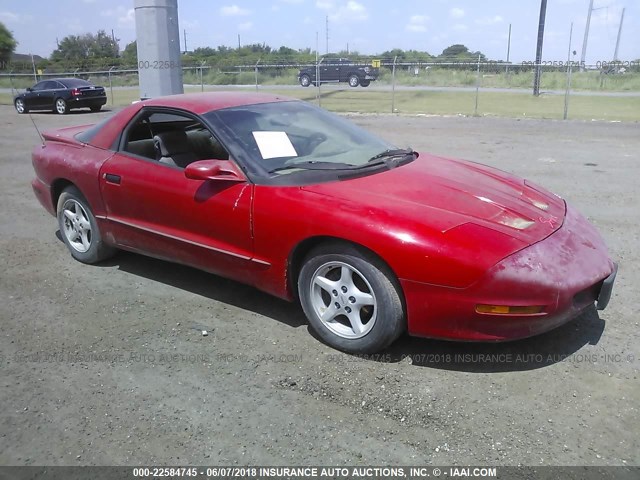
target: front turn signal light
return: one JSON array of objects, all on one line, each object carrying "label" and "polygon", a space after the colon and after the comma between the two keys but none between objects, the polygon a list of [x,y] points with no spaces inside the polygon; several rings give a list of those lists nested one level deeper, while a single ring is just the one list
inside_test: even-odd
[{"label": "front turn signal light", "polygon": [[544,306],[515,306],[497,305],[477,304],[475,308],[477,313],[485,314],[506,315],[534,315],[542,313],[544,309]]}]

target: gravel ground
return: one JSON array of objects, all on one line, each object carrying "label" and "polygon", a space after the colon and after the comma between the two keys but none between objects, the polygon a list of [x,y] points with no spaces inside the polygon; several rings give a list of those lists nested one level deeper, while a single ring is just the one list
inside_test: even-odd
[{"label": "gravel ground", "polygon": [[[623,124],[468,118],[353,116],[354,121],[400,145],[475,160],[522,175],[564,196],[599,227],[621,269],[609,308],[598,314],[595,310],[554,331],[532,339],[499,345],[454,343],[405,337],[380,355],[361,359],[334,351],[311,335],[300,308],[236,283],[183,267],[125,252],[99,267],[73,262],[58,236],[56,221],[43,211],[31,191],[30,150],[39,140],[28,116],[18,116],[10,106],[0,106],[0,198],[0,298],[0,465],[266,464],[585,465],[640,465],[640,395],[638,342],[640,214],[639,124]],[[107,113],[70,115],[34,114],[40,129],[95,122]]]}]

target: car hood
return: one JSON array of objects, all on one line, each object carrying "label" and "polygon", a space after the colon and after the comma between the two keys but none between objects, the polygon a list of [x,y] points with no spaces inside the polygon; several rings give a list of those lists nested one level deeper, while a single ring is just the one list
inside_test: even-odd
[{"label": "car hood", "polygon": [[314,193],[339,198],[366,211],[361,213],[384,212],[386,216],[410,220],[444,233],[457,226],[467,223],[473,223],[501,232],[525,243],[532,244],[545,238],[562,226],[566,209],[565,202],[559,197],[516,176],[476,163],[422,154],[413,162],[384,172],[335,182],[305,186],[301,189]]}]

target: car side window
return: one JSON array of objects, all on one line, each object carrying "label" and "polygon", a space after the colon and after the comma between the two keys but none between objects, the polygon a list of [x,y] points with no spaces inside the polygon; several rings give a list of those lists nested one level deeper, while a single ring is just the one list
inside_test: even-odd
[{"label": "car side window", "polygon": [[162,111],[150,111],[139,116],[126,128],[121,150],[127,153],[173,167],[182,168],[195,161],[210,159],[228,159],[229,155],[214,135],[198,120],[186,114]]},{"label": "car side window", "polygon": [[48,81],[41,81],[33,86],[32,89],[34,91],[39,91],[44,89],[44,87]]}]

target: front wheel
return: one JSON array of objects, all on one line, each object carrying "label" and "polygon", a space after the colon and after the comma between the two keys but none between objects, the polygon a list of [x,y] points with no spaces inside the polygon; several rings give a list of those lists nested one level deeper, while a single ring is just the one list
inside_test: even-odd
[{"label": "front wheel", "polygon": [[300,77],[299,81],[301,86],[305,87],[309,87],[311,83],[311,80],[309,76],[305,74],[301,76]]},{"label": "front wheel", "polygon": [[28,108],[27,108],[25,103],[24,100],[20,99],[16,99],[14,105],[16,110],[19,114],[23,114],[28,112]]},{"label": "front wheel", "polygon": [[57,215],[59,227],[64,242],[73,257],[80,262],[91,264],[99,262],[115,254],[115,249],[104,243],[95,218],[87,201],[77,188],[70,186],[63,191],[59,198],[57,205]]},{"label": "front wheel", "polygon": [[388,267],[376,257],[353,246],[340,244],[331,244],[316,249],[308,255],[301,270],[298,281],[298,292],[303,309],[312,327],[324,341],[333,347],[349,353],[371,353],[379,351],[390,345],[405,329],[405,316],[397,282]]},{"label": "front wheel", "polygon": [[349,78],[348,82],[350,87],[356,87],[360,84],[360,80],[358,76],[354,74],[352,74]]},{"label": "front wheel", "polygon": [[68,113],[69,109],[67,104],[65,100],[61,98],[57,98],[54,105],[55,111],[59,114],[64,114]]},{"label": "front wheel", "polygon": [[364,80],[362,81],[361,81],[360,85],[363,87],[368,87],[370,84],[370,80]]}]

